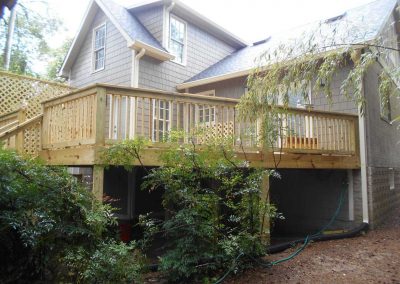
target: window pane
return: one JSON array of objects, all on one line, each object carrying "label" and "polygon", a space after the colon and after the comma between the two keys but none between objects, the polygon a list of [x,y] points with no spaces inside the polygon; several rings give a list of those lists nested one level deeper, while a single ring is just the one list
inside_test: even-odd
[{"label": "window pane", "polygon": [[183,61],[183,45],[179,43],[172,40],[170,46],[171,50],[171,52],[176,58],[174,59],[178,62],[182,63]]},{"label": "window pane", "polygon": [[104,67],[104,49],[105,48],[101,49],[95,52],[95,70],[96,70],[100,69]]},{"label": "window pane", "polygon": [[104,47],[105,43],[105,26],[103,26],[95,31],[95,49],[98,49]]}]

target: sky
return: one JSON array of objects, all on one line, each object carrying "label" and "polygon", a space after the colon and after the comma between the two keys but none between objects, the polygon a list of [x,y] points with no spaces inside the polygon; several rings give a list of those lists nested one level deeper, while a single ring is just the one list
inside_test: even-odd
[{"label": "sky", "polygon": [[[180,0],[213,21],[246,41],[250,43],[266,38],[270,35],[304,24],[336,16],[342,14],[345,10],[359,6],[373,1],[371,0],[244,0]],[[65,36],[74,37],[78,29],[85,11],[90,0],[49,0],[52,10],[63,19],[67,30],[58,34],[52,42],[52,45],[60,45]],[[144,2],[141,0],[114,0],[122,4],[127,4],[137,2]]]}]

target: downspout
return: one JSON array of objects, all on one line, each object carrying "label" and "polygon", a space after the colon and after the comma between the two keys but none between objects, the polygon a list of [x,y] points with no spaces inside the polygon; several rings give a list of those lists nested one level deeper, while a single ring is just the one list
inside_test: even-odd
[{"label": "downspout", "polygon": [[164,15],[164,19],[163,26],[164,24],[163,32],[164,30],[163,39],[163,46],[164,48],[168,48],[169,29],[169,15],[175,5],[175,3],[173,0],[169,6],[165,8]]},{"label": "downspout", "polygon": [[144,55],[146,50],[143,47],[137,55],[135,50],[132,51],[132,59],[133,57],[131,76],[131,87],[133,87],[137,88],[139,84],[139,64],[140,60]]},{"label": "downspout", "polygon": [[[362,213],[364,223],[369,223],[368,197],[367,178],[367,157],[366,140],[367,142],[366,132],[365,109],[363,114],[361,114],[361,110],[359,109],[358,121],[359,123],[359,147],[360,155],[361,177],[361,183],[362,205]],[[365,97],[365,78],[363,75],[362,84],[362,93],[364,99]]]}]

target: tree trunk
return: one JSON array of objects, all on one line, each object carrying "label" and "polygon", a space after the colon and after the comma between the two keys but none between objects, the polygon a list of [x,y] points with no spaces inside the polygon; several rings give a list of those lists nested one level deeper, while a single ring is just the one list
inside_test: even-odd
[{"label": "tree trunk", "polygon": [[11,53],[12,41],[14,33],[16,17],[16,6],[13,6],[15,7],[11,10],[8,24],[8,28],[6,42],[4,49],[3,67],[5,70],[9,70],[10,65]]}]

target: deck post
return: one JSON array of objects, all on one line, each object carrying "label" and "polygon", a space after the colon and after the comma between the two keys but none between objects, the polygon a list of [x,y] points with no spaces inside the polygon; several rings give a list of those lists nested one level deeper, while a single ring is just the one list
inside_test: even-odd
[{"label": "deck post", "polygon": [[[22,153],[23,152],[24,142],[24,131],[20,131],[16,136],[15,144],[16,150],[18,153]],[[25,108],[21,108],[18,112],[17,117],[18,123],[19,125],[25,121],[26,119],[26,110]]]},{"label": "deck post", "polygon": [[[98,87],[96,90],[95,127],[95,145],[97,154],[105,145],[105,127],[106,105],[106,96],[107,92],[106,88]],[[102,202],[104,191],[103,187],[104,185],[104,167],[97,164],[102,162],[97,160],[94,162],[96,163],[93,167],[93,193],[98,200]],[[98,159],[99,155],[96,155],[96,159]]]},{"label": "deck post", "polygon": [[92,191],[94,195],[97,200],[101,201],[103,200],[104,190],[103,188],[104,184],[104,167],[102,166],[94,165],[93,168],[93,184]]}]

